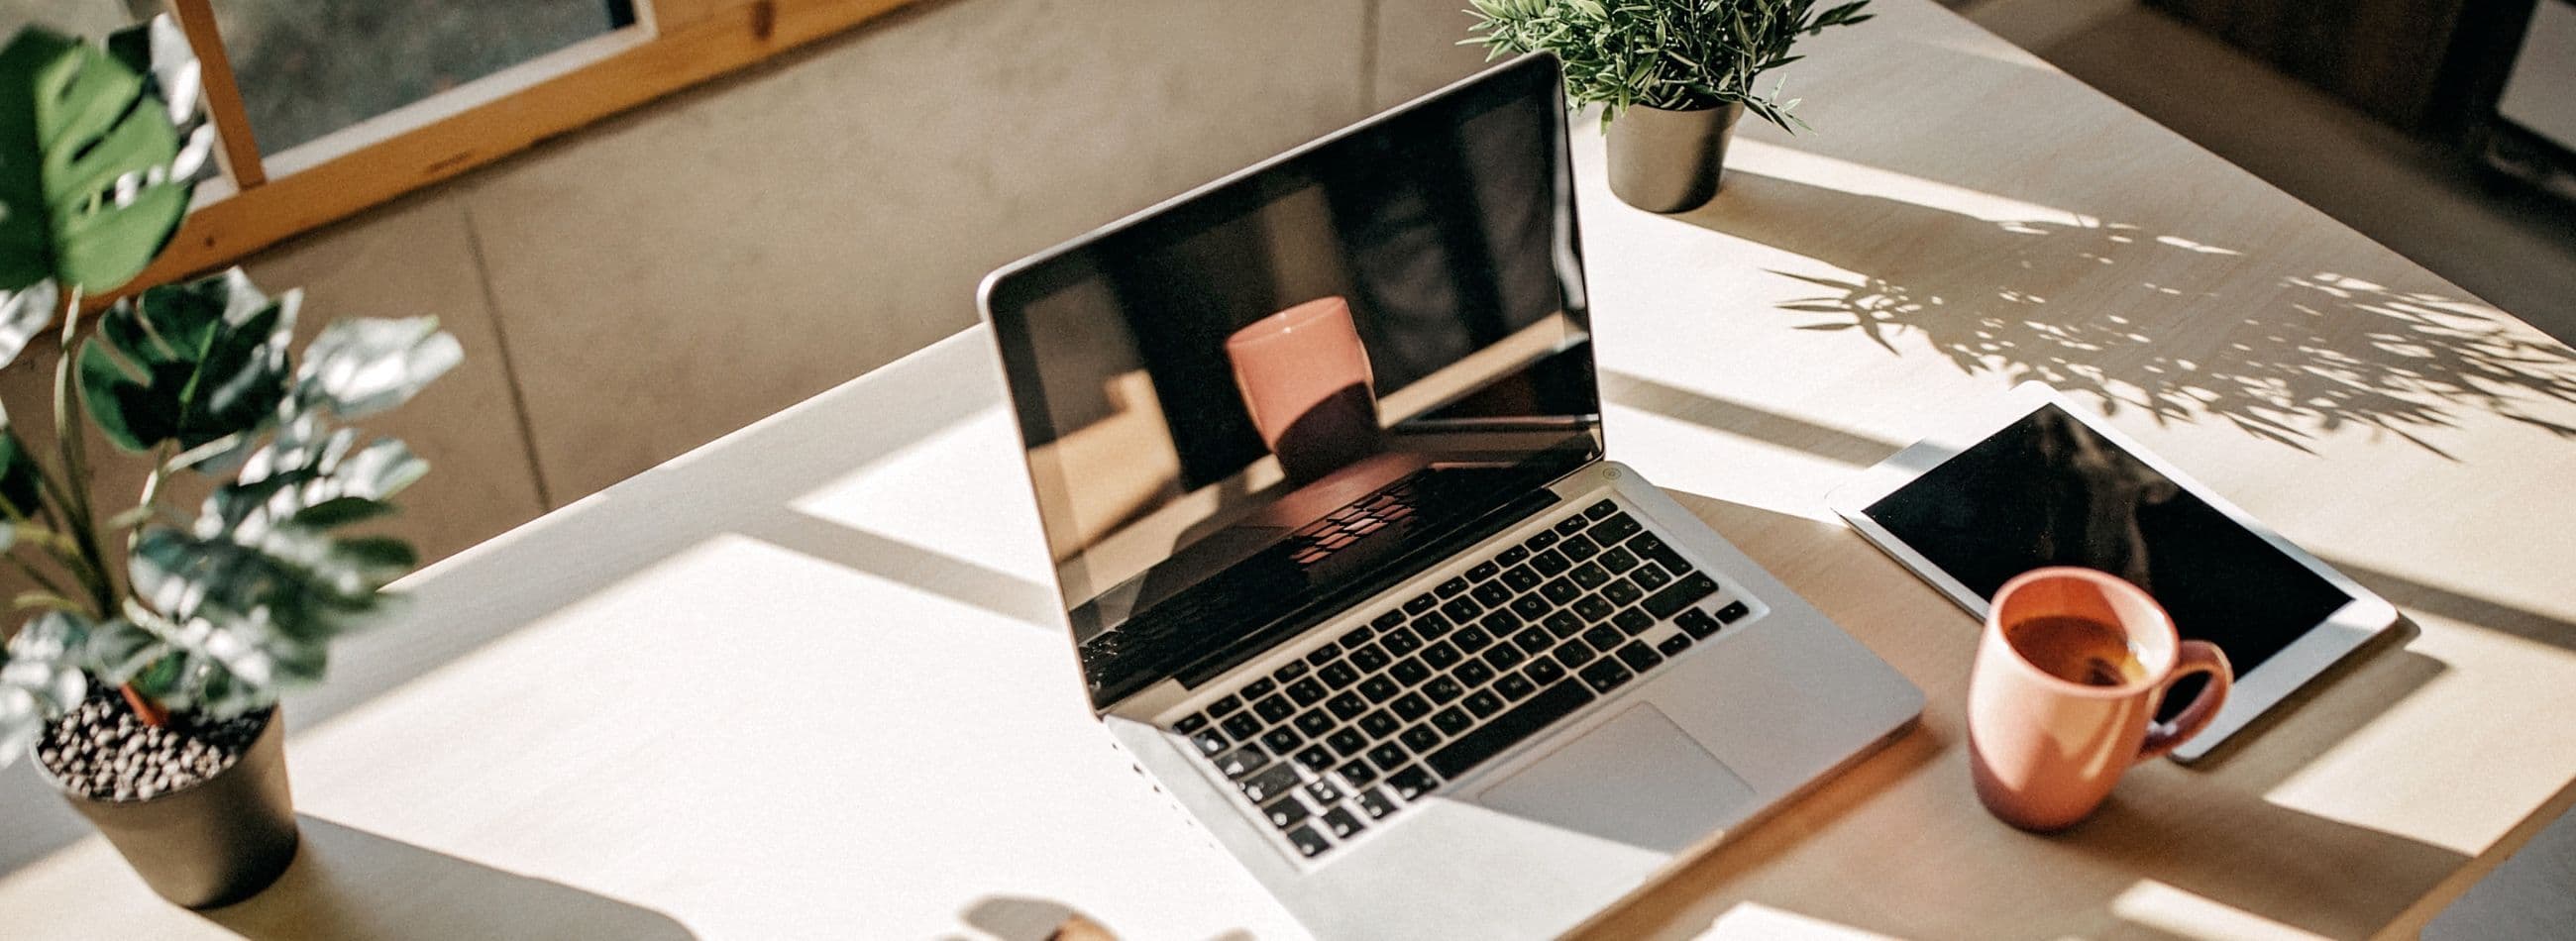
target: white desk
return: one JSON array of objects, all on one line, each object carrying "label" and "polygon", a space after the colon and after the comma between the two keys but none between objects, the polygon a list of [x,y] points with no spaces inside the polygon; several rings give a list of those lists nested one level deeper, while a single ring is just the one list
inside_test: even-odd
[{"label": "white desk", "polygon": [[[1940,937],[2366,934],[2415,926],[2576,795],[2576,591],[2573,587],[2576,354],[1922,0],[1881,0],[1878,21],[1821,39],[1796,76],[1815,134],[1747,131],[1718,205],[1686,221],[1629,211],[1603,191],[1595,128],[1576,128],[1612,452],[1660,482],[1928,690],[1932,704],[1918,732],[1609,915],[1604,936],[1691,936],[1717,920],[1752,933],[1788,925]],[[1027,899],[1072,904],[1130,938],[1296,937],[1297,929],[1131,772],[1083,711],[1069,646],[1050,621],[1045,559],[983,333],[969,331],[411,578],[412,613],[346,650],[335,685],[291,704],[290,760],[310,847],[282,884],[256,900],[204,918],[161,905],[94,838],[0,876],[0,921],[13,937],[617,937],[1029,937]],[[2111,420],[2404,608],[2418,628],[2203,768],[2142,767],[2095,822],[2053,839],[2010,831],[1977,810],[1964,771],[1960,717],[1972,622],[1826,515],[1819,497],[1842,478],[2027,375],[2124,399]]]}]

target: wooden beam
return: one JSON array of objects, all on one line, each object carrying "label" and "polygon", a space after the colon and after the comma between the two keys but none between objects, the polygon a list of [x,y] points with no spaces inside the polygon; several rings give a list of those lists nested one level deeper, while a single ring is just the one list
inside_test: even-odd
[{"label": "wooden beam", "polygon": [[229,176],[240,190],[253,190],[266,182],[265,167],[209,0],[168,0],[177,21],[200,62],[203,94],[211,122],[215,126]]},{"label": "wooden beam", "polygon": [[636,0],[639,15],[660,34],[682,29],[722,12],[729,7],[741,5],[744,0]]},{"label": "wooden beam", "polygon": [[[695,22],[625,44],[593,61],[287,173],[196,210],[155,264],[118,294],[183,278],[233,261],[289,237],[347,217],[408,192],[453,177],[595,121],[853,27],[913,0],[750,0],[711,11]],[[283,167],[302,147],[275,160]]]}]

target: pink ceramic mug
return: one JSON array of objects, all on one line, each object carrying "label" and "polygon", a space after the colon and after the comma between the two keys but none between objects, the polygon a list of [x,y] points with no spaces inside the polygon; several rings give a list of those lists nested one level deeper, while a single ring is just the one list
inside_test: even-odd
[{"label": "pink ceramic mug", "polygon": [[1380,451],[1383,439],[1372,388],[1372,370],[1346,301],[1336,295],[1301,303],[1258,320],[1232,333],[1224,344],[1243,402],[1265,444],[1278,456],[1284,472],[1292,481],[1309,482]]},{"label": "pink ceramic mug", "polygon": [[[1990,811],[2005,822],[2028,830],[2051,831],[2077,824],[2103,802],[2124,772],[2139,762],[2164,755],[2207,727],[2223,706],[2233,673],[2221,649],[2204,641],[2180,641],[2169,616],[2147,593],[2121,578],[2090,569],[2053,566],[2028,572],[2005,583],[1993,599],[1970,680],[1968,718],[1971,768],[1977,795]],[[2169,724],[2153,720],[2173,682],[2195,672],[2209,676],[2201,693]]]}]

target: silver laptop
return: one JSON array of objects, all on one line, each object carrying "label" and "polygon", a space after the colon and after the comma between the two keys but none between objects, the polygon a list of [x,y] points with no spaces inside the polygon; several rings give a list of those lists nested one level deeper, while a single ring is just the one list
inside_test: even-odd
[{"label": "silver laptop", "polygon": [[1546,937],[1565,931],[1910,725],[1924,701],[1918,689],[1637,473],[1606,457],[1556,60],[1535,56],[1506,64],[991,274],[979,294],[999,349],[1091,706],[1148,775],[1314,932],[1323,937]]}]

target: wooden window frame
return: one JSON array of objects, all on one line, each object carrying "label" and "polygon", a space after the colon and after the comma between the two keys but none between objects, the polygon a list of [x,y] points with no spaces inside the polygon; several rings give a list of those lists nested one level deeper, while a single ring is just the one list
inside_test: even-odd
[{"label": "wooden window frame", "polygon": [[274,154],[259,153],[209,0],[167,0],[203,65],[207,111],[223,143],[224,184],[202,186],[196,205],[163,255],[118,294],[173,281],[233,262],[261,249],[498,160],[553,137],[851,28],[913,0],[633,0],[637,22]]}]

